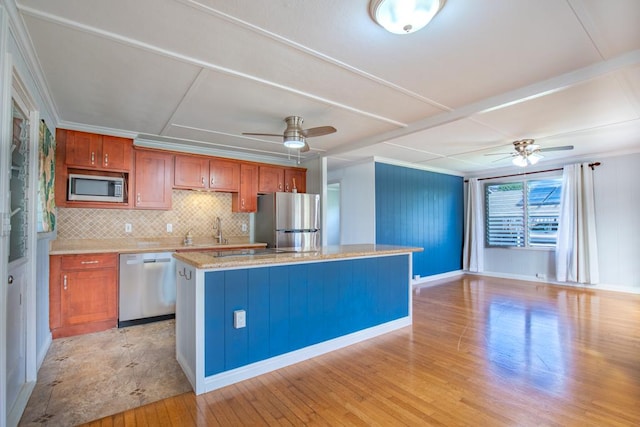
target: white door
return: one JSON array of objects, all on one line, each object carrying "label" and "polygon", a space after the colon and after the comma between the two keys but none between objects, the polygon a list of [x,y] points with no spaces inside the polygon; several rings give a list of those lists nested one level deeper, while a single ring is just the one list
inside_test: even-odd
[{"label": "white door", "polygon": [[7,353],[6,362],[7,381],[6,396],[6,407],[10,412],[27,381],[26,374],[26,328],[24,304],[29,265],[28,246],[30,229],[29,224],[29,188],[30,128],[28,115],[15,99],[12,99],[12,131],[10,176],[9,181],[10,223],[8,263],[8,276],[5,281],[7,288],[7,315],[6,332],[7,342],[6,349]]}]

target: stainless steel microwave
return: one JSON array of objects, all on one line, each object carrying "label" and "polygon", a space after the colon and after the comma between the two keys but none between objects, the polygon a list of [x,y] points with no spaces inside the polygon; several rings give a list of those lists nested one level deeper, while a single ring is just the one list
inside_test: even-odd
[{"label": "stainless steel microwave", "polygon": [[68,200],[83,201],[110,202],[124,202],[124,179],[120,177],[101,176],[74,174],[69,174],[68,191]]}]

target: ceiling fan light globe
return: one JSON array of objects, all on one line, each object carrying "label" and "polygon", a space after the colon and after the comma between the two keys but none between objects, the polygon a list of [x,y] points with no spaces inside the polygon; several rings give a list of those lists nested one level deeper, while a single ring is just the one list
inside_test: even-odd
[{"label": "ceiling fan light globe", "polygon": [[446,0],[372,0],[370,6],[370,11],[371,15],[376,22],[388,31],[395,34],[408,34],[419,30],[429,23],[442,7]]},{"label": "ceiling fan light globe", "polygon": [[521,156],[516,156],[512,159],[512,163],[517,166],[522,167],[526,167],[528,164],[527,160],[525,157]]},{"label": "ceiling fan light globe", "polygon": [[530,164],[533,165],[537,164],[539,160],[543,158],[543,156],[533,153],[528,156],[527,159]]}]

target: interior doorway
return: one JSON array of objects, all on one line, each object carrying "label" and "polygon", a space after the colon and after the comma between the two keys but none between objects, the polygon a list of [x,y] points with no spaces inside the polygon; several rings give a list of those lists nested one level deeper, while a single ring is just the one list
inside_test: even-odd
[{"label": "interior doorway", "polygon": [[340,212],[341,190],[341,186],[340,182],[335,182],[327,184],[327,221],[326,225],[327,241],[327,245],[340,245],[341,239],[341,223]]}]

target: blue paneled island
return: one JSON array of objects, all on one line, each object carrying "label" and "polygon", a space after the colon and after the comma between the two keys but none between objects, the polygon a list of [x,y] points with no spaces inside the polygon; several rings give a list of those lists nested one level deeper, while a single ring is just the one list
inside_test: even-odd
[{"label": "blue paneled island", "polygon": [[176,345],[176,357],[196,393],[200,394],[298,362],[411,324],[411,253],[423,249],[383,245],[349,245],[325,247],[318,251],[300,253],[269,250],[254,250],[237,253],[197,252],[177,253]]}]

